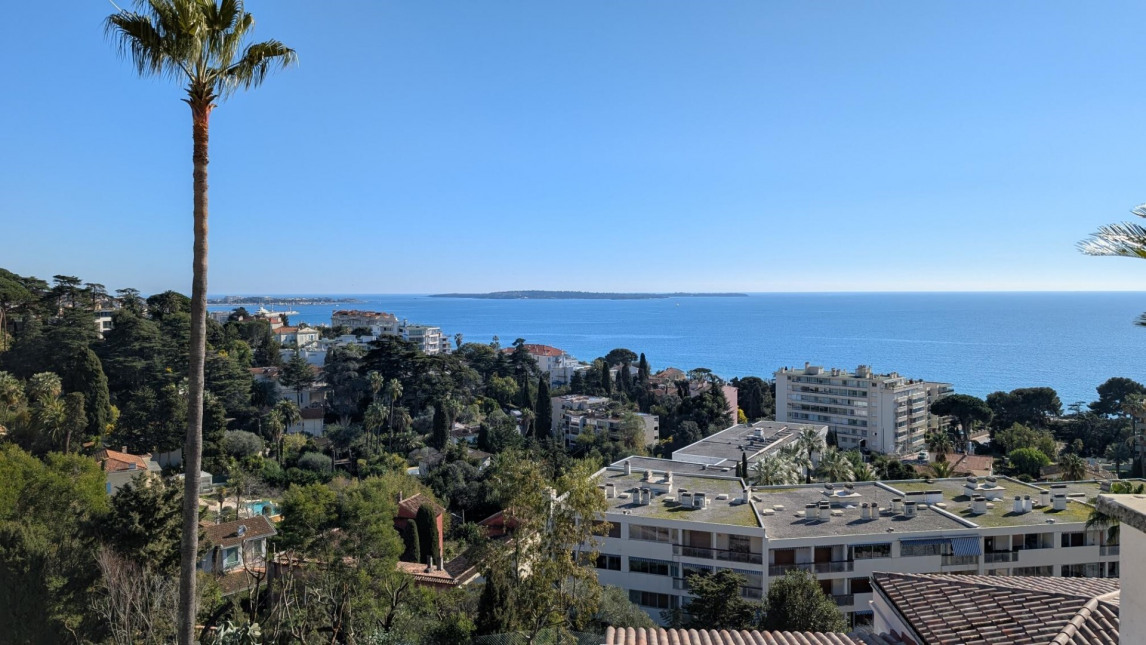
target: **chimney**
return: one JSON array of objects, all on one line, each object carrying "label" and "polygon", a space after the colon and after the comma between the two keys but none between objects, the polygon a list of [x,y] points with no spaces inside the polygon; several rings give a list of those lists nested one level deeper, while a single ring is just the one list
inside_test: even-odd
[{"label": "chimney", "polygon": [[817,504],[807,504],[805,508],[805,515],[807,519],[812,520],[817,520],[819,517],[819,508]]},{"label": "chimney", "polygon": [[908,501],[903,503],[903,514],[905,517],[912,518],[916,516],[916,502],[912,501]]},{"label": "chimney", "polygon": [[1013,512],[1016,514],[1020,514],[1025,512],[1025,510],[1022,497],[1017,494],[1014,498]]},{"label": "chimney", "polygon": [[825,501],[821,501],[819,504],[819,519],[822,521],[829,521],[831,517],[831,507],[829,502]]},{"label": "chimney", "polygon": [[751,490],[749,488],[745,488],[743,492],[743,503],[747,504],[750,500],[750,494]]},{"label": "chimney", "polygon": [[671,471],[666,471],[665,479],[666,483],[671,485],[673,482],[673,475]]},{"label": "chimney", "polygon": [[977,495],[972,498],[972,514],[985,514],[987,511],[987,502],[985,497],[981,495]]},{"label": "chimney", "polygon": [[880,507],[878,502],[872,502],[870,508],[870,518],[874,520],[879,519],[880,515]]},{"label": "chimney", "polygon": [[870,511],[870,507],[869,503],[864,502],[861,506],[861,520],[870,520],[871,518]]},{"label": "chimney", "polygon": [[610,482],[605,485],[605,495],[607,499],[611,499],[615,498],[616,494],[616,489],[615,484]]},{"label": "chimney", "polygon": [[1053,500],[1053,509],[1057,511],[1066,510],[1067,506],[1067,498],[1065,494],[1055,494]]},{"label": "chimney", "polygon": [[630,460],[626,460],[624,464],[624,471],[625,475],[631,475],[632,473],[632,468]]},{"label": "chimney", "polygon": [[426,573],[430,573],[433,571],[434,565],[434,560],[433,556],[430,556],[428,561],[428,565],[424,571]]},{"label": "chimney", "polygon": [[1031,512],[1033,509],[1031,495],[1024,495],[1023,500],[1024,512]]},{"label": "chimney", "polygon": [[1040,506],[1046,506],[1050,505],[1050,491],[1046,490],[1040,490]]}]

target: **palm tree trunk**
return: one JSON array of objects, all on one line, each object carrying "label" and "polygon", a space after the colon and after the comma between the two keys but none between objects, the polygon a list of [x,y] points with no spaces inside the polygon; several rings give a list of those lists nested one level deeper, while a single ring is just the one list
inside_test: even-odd
[{"label": "palm tree trunk", "polygon": [[178,641],[180,645],[194,645],[197,609],[196,573],[198,542],[199,486],[202,452],[207,274],[208,266],[208,186],[207,182],[209,119],[212,101],[199,99],[193,93],[189,101],[193,118],[194,243],[188,390],[187,429],[184,450],[184,490],[178,618],[179,622]]}]

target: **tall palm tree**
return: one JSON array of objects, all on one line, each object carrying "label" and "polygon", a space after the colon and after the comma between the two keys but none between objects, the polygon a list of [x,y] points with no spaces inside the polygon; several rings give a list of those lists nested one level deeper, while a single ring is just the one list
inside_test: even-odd
[{"label": "tall palm tree", "polygon": [[800,433],[797,439],[796,443],[805,453],[809,460],[815,459],[815,453],[822,453],[824,446],[824,440],[816,429],[812,428],[804,428]]},{"label": "tall palm tree", "polygon": [[796,467],[779,455],[760,459],[753,467],[752,482],[756,485],[782,485],[799,483],[801,477]]},{"label": "tall palm tree", "polygon": [[367,383],[372,395],[372,401],[377,401],[380,394],[385,386],[385,379],[381,373],[373,370],[367,373]]},{"label": "tall palm tree", "polygon": [[386,393],[389,411],[389,422],[390,430],[389,445],[392,449],[394,430],[394,411],[396,403],[400,400],[403,394],[403,388],[400,381],[395,378],[391,378],[386,385]]},{"label": "tall palm tree", "polygon": [[279,461],[282,461],[283,454],[282,443],[283,437],[282,432],[287,431],[302,420],[301,412],[297,405],[292,401],[286,399],[282,399],[276,404],[272,413],[276,418],[277,422],[275,428],[280,429],[276,439],[276,449]]},{"label": "tall palm tree", "polygon": [[821,476],[825,481],[834,482],[849,482],[854,480],[854,473],[852,464],[845,454],[837,449],[829,449],[824,451],[820,459],[818,470]]},{"label": "tall palm tree", "polygon": [[779,455],[786,460],[801,473],[805,483],[811,483],[811,476],[814,469],[814,464],[811,456],[811,452],[807,450],[807,446],[803,445],[801,441],[797,441],[784,446],[779,450]]},{"label": "tall palm tree", "polygon": [[1084,459],[1076,454],[1071,453],[1062,455],[1059,460],[1059,465],[1062,472],[1061,478],[1065,481],[1075,481],[1084,479],[1086,475],[1086,463]]},{"label": "tall palm tree", "polygon": [[[245,11],[242,0],[148,0],[137,4],[138,11],[120,10],[105,19],[105,32],[117,43],[122,54],[130,59],[138,75],[171,78],[184,82],[192,119],[193,155],[194,230],[187,429],[184,452],[185,472],[196,473],[201,470],[206,316],[208,215],[208,161],[209,117],[217,102],[238,90],[259,86],[270,71],[296,62],[296,52],[275,39],[243,45],[254,25],[254,18]],[[178,642],[188,645],[195,641],[196,591],[195,567],[198,544],[198,516],[199,498],[197,477],[185,477],[181,556]]]},{"label": "tall palm tree", "polygon": [[387,420],[387,412],[386,407],[376,401],[368,406],[364,414],[363,424],[369,435],[369,441],[372,447],[376,448],[380,441],[377,440],[379,432],[386,424]]},{"label": "tall palm tree", "polygon": [[929,431],[925,436],[925,440],[928,450],[936,454],[936,461],[946,461],[946,454],[952,451],[954,446],[950,434],[943,429],[938,431]]},{"label": "tall palm tree", "polygon": [[[1102,226],[1086,240],[1079,243],[1079,248],[1084,254],[1098,256],[1129,257],[1133,258],[1146,259],[1146,226],[1132,222],[1121,223]],[[1132,214],[1142,218],[1146,218],[1146,204],[1142,204],[1130,210]],[[1146,326],[1146,313],[1136,321],[1137,325]]]}]

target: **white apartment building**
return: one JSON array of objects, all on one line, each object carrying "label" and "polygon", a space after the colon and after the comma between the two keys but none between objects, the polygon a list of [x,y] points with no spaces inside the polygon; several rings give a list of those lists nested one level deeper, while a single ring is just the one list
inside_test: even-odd
[{"label": "white apartment building", "polygon": [[814,572],[824,592],[832,597],[854,626],[871,623],[872,572],[965,573],[1008,576],[1118,577],[1119,571],[1118,545],[1107,542],[1106,531],[1084,528],[1092,507],[1088,501],[1100,492],[1100,483],[1083,482],[1038,486],[1004,478],[923,480],[747,488],[741,480],[708,465],[635,457],[612,464],[595,475],[609,505],[603,518],[612,524],[608,535],[600,540],[598,566],[599,582],[627,589],[630,599],[659,621],[661,610],[681,607],[689,598],[685,577],[691,572],[732,569],[748,579],[740,594],[749,599],[762,599],[771,580],[795,568]]},{"label": "white apartment building", "polygon": [[[587,432],[608,433],[609,439],[618,440],[621,425],[624,420],[623,414],[609,410],[610,398],[584,395],[566,395],[551,398],[552,414],[552,436],[564,437],[566,447],[574,446],[580,434]],[[643,425],[643,434],[642,445],[655,444],[659,439],[659,416],[643,413],[632,413]]]},{"label": "white apartment building", "polygon": [[[751,424],[738,424],[674,451],[671,456],[672,461],[706,465],[717,468],[731,468],[733,472],[742,459],[742,455],[746,456],[750,467],[762,458],[776,453],[784,446],[797,441],[804,430],[813,429],[822,441],[826,436],[828,428],[823,425],[788,423],[772,421],[759,421]],[[819,452],[811,454],[813,465],[819,464]]]},{"label": "white apartment building", "polygon": [[834,431],[841,449],[864,449],[879,453],[904,454],[916,451],[923,446],[926,431],[940,428],[942,418],[929,414],[930,403],[954,391],[950,384],[904,378],[897,373],[875,374],[868,366],[862,365],[852,372],[835,368],[826,369],[806,363],[803,369],[784,367],[774,373],[776,385],[776,421],[826,424]]},{"label": "white apartment building", "polygon": [[404,322],[401,328],[401,334],[404,339],[416,345],[424,354],[433,355],[442,353],[443,335],[440,327],[415,324],[408,324]]},{"label": "white apartment building", "polygon": [[383,312],[356,310],[339,310],[333,312],[331,316],[331,327],[346,326],[352,329],[359,328],[369,328],[375,326],[386,328],[394,328],[392,334],[396,335],[397,319],[395,315]]},{"label": "white apartment building", "polygon": [[[549,374],[549,387],[556,387],[569,384],[575,372],[588,369],[588,366],[578,361],[572,356],[558,348],[541,344],[527,344],[523,346],[537,364],[540,372]],[[514,348],[510,347],[501,350],[506,353],[512,353]]]}]

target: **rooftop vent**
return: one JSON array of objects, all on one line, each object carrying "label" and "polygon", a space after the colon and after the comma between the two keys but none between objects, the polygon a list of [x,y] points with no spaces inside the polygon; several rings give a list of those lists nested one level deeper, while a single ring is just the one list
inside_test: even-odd
[{"label": "rooftop vent", "polygon": [[1055,493],[1053,500],[1053,509],[1056,511],[1061,511],[1066,510],[1067,506],[1067,498],[1065,494]]},{"label": "rooftop vent", "polygon": [[903,503],[903,514],[905,517],[912,518],[916,516],[916,502],[908,501]]}]

